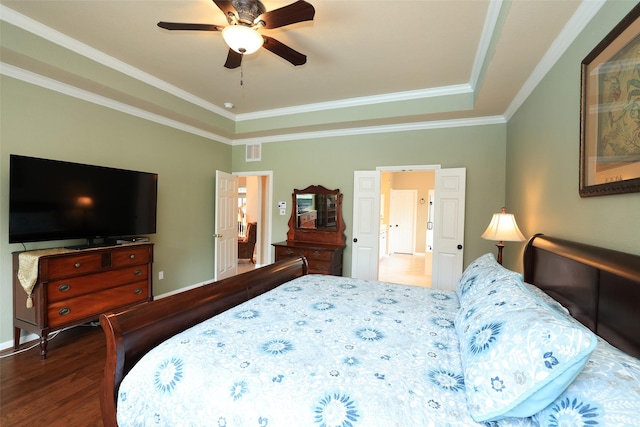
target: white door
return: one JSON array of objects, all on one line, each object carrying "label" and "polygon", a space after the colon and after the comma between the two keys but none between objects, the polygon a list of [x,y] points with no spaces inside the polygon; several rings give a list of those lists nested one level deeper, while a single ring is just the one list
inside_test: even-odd
[{"label": "white door", "polygon": [[237,226],[238,177],[221,171],[216,171],[216,192],[215,215],[215,232],[214,236],[215,244],[214,280],[218,280],[238,274],[237,273],[237,237],[238,233]]},{"label": "white door", "polygon": [[378,263],[380,228],[380,173],[376,171],[354,171],[354,191],[353,214],[352,270],[351,277],[377,281],[378,273]]},{"label": "white door", "polygon": [[466,173],[466,168],[456,168],[454,169],[444,169],[436,170],[435,178],[434,225],[434,238],[432,288],[454,290],[457,281],[461,275],[463,270],[464,225]]},{"label": "white door", "polygon": [[415,238],[417,199],[417,190],[398,190],[390,189],[389,231],[389,253],[398,253],[413,254],[415,251]]}]

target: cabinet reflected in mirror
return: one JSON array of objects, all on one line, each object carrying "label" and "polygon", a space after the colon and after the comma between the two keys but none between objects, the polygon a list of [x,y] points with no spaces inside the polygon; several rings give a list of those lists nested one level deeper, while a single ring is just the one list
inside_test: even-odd
[{"label": "cabinet reflected in mirror", "polygon": [[296,224],[297,228],[316,229],[337,229],[337,195],[330,194],[306,193],[304,194],[296,194],[295,198],[296,216],[297,214]]}]

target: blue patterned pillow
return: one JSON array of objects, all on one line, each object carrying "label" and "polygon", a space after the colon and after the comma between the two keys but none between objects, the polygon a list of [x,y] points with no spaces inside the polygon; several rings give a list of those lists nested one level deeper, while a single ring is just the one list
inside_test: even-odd
[{"label": "blue patterned pillow", "polygon": [[512,276],[495,282],[478,293],[475,298],[460,309],[455,324],[459,339],[468,406],[472,417],[478,422],[498,420],[507,417],[526,417],[534,415],[554,401],[579,374],[597,343],[596,336],[580,324],[549,307],[527,290],[519,278]]},{"label": "blue patterned pillow", "polygon": [[533,417],[541,427],[556,427],[566,425],[595,426],[637,426],[640,412],[640,360],[624,353],[598,337],[598,344],[581,373],[554,402]]},{"label": "blue patterned pillow", "polygon": [[473,261],[464,271],[457,284],[456,290],[461,306],[470,301],[474,300],[477,294],[482,292],[486,287],[491,285],[498,280],[511,277],[522,277],[521,275],[505,268],[498,264],[492,253],[488,253]]}]

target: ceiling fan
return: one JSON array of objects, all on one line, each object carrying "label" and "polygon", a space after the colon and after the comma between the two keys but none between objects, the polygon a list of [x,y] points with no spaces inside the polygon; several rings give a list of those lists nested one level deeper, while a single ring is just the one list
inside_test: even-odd
[{"label": "ceiling fan", "polygon": [[286,6],[268,12],[260,0],[212,0],[225,15],[229,24],[227,27],[210,24],[162,22],[156,24],[163,29],[171,30],[221,31],[225,41],[230,48],[224,67],[231,69],[236,68],[241,65],[243,55],[252,53],[263,47],[286,60],[294,65],[301,65],[306,63],[306,56],[273,38],[259,33],[260,29],[273,29],[300,22],[312,20],[316,11],[312,5],[303,0],[299,0]]}]

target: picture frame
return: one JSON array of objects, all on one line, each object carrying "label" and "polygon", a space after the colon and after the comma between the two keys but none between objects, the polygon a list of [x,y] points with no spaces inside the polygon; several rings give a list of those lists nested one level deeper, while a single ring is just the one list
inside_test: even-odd
[{"label": "picture frame", "polygon": [[640,192],[640,4],[635,6],[611,32],[585,57],[581,64],[581,97],[579,195],[585,197]]}]

